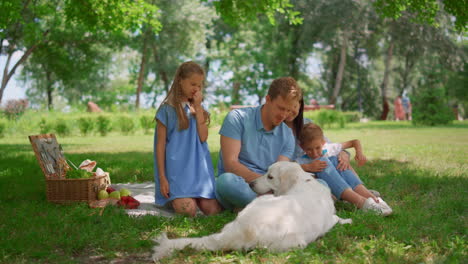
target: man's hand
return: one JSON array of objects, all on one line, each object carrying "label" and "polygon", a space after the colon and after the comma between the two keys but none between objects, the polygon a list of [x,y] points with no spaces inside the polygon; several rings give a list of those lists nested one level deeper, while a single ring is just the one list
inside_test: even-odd
[{"label": "man's hand", "polygon": [[347,170],[351,168],[350,163],[349,156],[346,152],[342,151],[338,156],[339,163],[338,164],[337,169],[340,171]]},{"label": "man's hand", "polygon": [[162,195],[167,199],[169,198],[169,185],[167,179],[161,179],[160,177],[160,190]]}]

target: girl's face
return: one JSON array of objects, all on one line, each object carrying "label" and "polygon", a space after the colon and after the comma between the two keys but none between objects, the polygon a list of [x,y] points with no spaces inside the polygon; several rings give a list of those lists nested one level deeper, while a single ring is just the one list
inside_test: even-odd
[{"label": "girl's face", "polygon": [[292,108],[291,107],[291,111],[287,118],[284,120],[287,122],[292,122],[297,116],[299,112],[300,104],[299,102],[295,102]]},{"label": "girl's face", "polygon": [[191,74],[188,78],[184,79],[183,78],[180,82],[182,93],[182,100],[180,100],[184,102],[187,101],[192,100],[195,94],[199,91],[201,92],[202,87],[204,79],[204,76],[200,74]]}]

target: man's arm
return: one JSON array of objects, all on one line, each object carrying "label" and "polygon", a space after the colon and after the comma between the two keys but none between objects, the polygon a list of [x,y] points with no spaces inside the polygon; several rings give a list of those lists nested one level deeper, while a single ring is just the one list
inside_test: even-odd
[{"label": "man's arm", "polygon": [[238,159],[241,148],[241,141],[226,136],[220,135],[220,145],[222,153],[225,171],[228,172],[233,173],[244,178],[246,182],[250,182],[261,176],[261,175],[250,170],[246,166],[239,162],[239,159]]}]

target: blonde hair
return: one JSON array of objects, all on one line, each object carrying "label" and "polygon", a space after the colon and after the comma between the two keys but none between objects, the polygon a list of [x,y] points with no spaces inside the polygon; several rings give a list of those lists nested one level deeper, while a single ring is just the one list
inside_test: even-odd
[{"label": "blonde hair", "polygon": [[[167,104],[173,106],[175,109],[178,120],[178,126],[179,130],[183,130],[189,128],[189,120],[185,112],[181,103],[181,99],[183,95],[182,88],[180,82],[185,79],[190,78],[193,74],[197,74],[205,76],[204,70],[201,66],[196,63],[192,61],[188,61],[181,64],[176,71],[171,87],[166,97],[163,101],[161,105]],[[209,123],[209,114],[204,110],[204,114],[206,122]]]},{"label": "blonde hair", "polygon": [[302,98],[302,91],[301,89],[294,78],[290,77],[282,77],[276,79],[272,82],[268,91],[268,95],[272,100],[280,96],[285,99],[291,100],[295,100],[300,101]]},{"label": "blonde hair", "polygon": [[324,139],[324,135],[322,129],[318,125],[311,123],[307,123],[309,124],[305,124],[302,130],[298,139],[301,144],[305,144],[305,143],[319,139]]}]

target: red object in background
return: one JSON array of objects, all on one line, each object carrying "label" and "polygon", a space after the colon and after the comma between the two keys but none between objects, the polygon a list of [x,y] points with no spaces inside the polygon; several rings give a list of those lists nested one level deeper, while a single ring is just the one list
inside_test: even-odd
[{"label": "red object in background", "polygon": [[131,196],[123,196],[118,203],[118,205],[122,206],[127,209],[136,209],[139,207],[140,203],[140,202]]},{"label": "red object in background", "polygon": [[115,189],[111,187],[107,187],[106,190],[108,194],[109,192],[109,194],[117,190],[115,190]]}]

